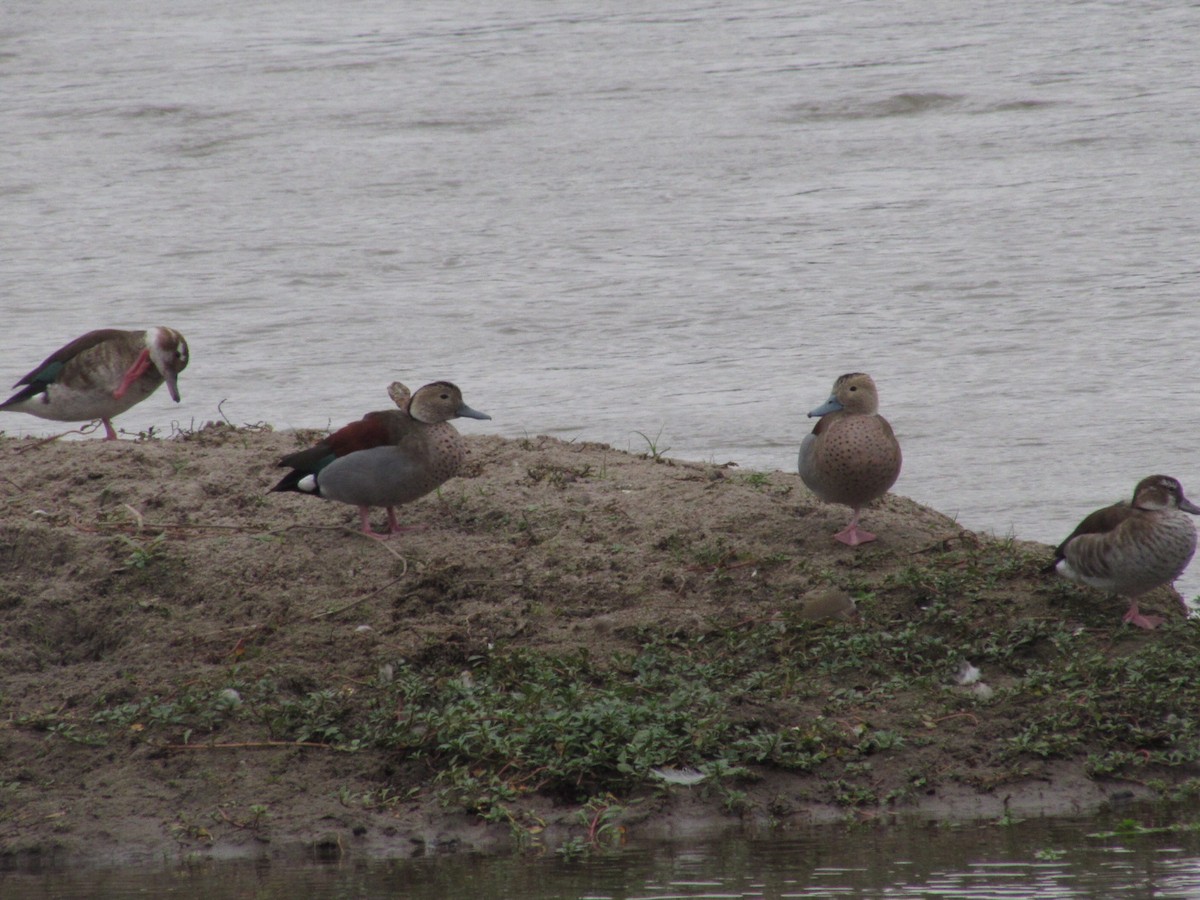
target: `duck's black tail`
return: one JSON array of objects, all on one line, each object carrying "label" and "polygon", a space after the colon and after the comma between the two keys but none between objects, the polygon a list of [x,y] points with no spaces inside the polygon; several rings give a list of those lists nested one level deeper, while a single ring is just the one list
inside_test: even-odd
[{"label": "duck's black tail", "polygon": [[291,491],[298,492],[302,492],[298,485],[300,480],[305,477],[308,473],[298,470],[291,470],[275,485],[267,492],[286,492]]}]

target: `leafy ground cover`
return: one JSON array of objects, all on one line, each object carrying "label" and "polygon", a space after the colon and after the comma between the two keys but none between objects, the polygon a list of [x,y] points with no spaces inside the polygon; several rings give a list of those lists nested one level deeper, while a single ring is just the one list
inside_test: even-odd
[{"label": "leafy ground cover", "polygon": [[[879,542],[850,550],[831,541],[846,512],[817,502],[790,472],[742,472],[735,465],[673,461],[651,443],[643,454],[550,439],[471,438],[469,471],[404,512],[419,529],[383,543],[356,534],[354,510],[295,495],[268,495],[276,459],[315,436],[212,423],[198,430],[116,443],[0,439],[7,474],[0,484],[0,850],[11,858],[39,853],[86,859],[233,853],[397,854],[517,846],[578,855],[618,841],[716,827],[788,827],[789,823],[920,815],[944,820],[1086,810],[1129,797],[1182,798],[1196,793],[1200,698],[1195,673],[1197,626],[1166,589],[1144,604],[1171,619],[1153,634],[1120,626],[1121,603],[1041,574],[1049,547],[970,533],[938,513],[893,495],[866,513]],[[830,594],[856,601],[857,616],[823,617]]]}]

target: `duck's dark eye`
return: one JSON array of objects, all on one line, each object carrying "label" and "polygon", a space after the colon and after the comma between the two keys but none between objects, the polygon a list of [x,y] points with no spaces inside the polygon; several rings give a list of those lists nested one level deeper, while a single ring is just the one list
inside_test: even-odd
[{"label": "duck's dark eye", "polygon": [[856,386],[852,386],[848,389],[852,392],[854,392],[858,389],[857,388]]}]

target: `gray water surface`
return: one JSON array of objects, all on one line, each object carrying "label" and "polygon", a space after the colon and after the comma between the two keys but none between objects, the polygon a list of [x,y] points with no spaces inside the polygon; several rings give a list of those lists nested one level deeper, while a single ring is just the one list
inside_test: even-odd
[{"label": "gray water surface", "polygon": [[[116,421],[129,432],[193,427],[220,416],[282,428],[336,426],[386,404],[385,385],[451,378],[493,421],[461,423],[465,433],[550,434],[687,458],[790,471],[811,410],[843,371],[872,372],[906,455],[897,491],[956,516],[965,527],[1057,543],[1088,510],[1128,494],[1142,475],[1166,471],[1198,495],[1196,371],[1200,153],[1200,11],[1184,4],[954,0],[643,3],[253,0],[11,0],[0,11],[0,377],[13,382],[52,350],[91,327],[169,324],[185,332],[194,351],[177,408],[161,392]],[[112,874],[107,896],[667,897],[672,896],[1189,896],[1200,892],[1200,854],[1190,836],[1107,845],[1048,825],[1014,850],[1007,830],[855,833],[710,848],[629,849],[615,861],[459,860],[282,870],[267,864]],[[87,896],[104,878],[72,872],[21,884],[26,896]],[[59,424],[6,414],[0,424],[9,434],[55,434]],[[1179,586],[1195,596],[1200,578],[1190,572]]]},{"label": "gray water surface", "polygon": [[1005,898],[1188,898],[1200,895],[1200,838],[1195,831],[1102,836],[1119,818],[1082,820],[1032,820],[1010,824],[984,823],[966,826],[898,825],[825,826],[761,839],[738,839],[715,844],[637,845],[569,861],[550,851],[506,857],[462,856],[298,866],[267,862],[203,862],[188,866],[80,872],[11,873],[0,876],[0,890],[6,897],[111,900],[132,896],[227,898],[404,898],[408,900],[634,900],[765,898],[954,898],[970,900]]},{"label": "gray water surface", "polygon": [[[1200,421],[1193,385],[1200,307],[1196,302],[1200,81],[1194,76],[1200,14],[1173,3],[773,2],[613,3],[170,0],[133,4],[17,0],[0,12],[0,199],[0,371],[12,382],[65,340],[92,327],[173,324],[194,348],[180,407],[157,395],[117,421],[130,432],[221,418],[289,427],[336,426],[386,404],[385,384],[451,378],[494,420],[464,430],[598,440],[640,451],[648,438],[680,457],[790,470],[811,409],[843,371],[871,371],[906,451],[898,491],[949,513],[971,528],[1057,543],[1088,510],[1128,494],[1140,476],[1164,470],[1200,494],[1194,443]],[[10,414],[0,418],[9,433],[53,434],[59,425]]]}]

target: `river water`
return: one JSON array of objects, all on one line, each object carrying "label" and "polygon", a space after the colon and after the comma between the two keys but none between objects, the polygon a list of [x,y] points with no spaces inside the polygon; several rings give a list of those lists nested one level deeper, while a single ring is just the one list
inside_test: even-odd
[{"label": "river water", "polygon": [[[1200,165],[1200,13],[1188,4],[969,0],[665,2],[210,0],[8,0],[0,11],[0,376],[13,382],[58,345],[92,327],[169,324],[186,333],[194,354],[177,407],[161,392],[116,421],[126,430],[189,428],[220,417],[284,428],[335,426],[386,404],[385,385],[450,378],[492,422],[464,422],[463,431],[517,436],[541,433],[760,469],[793,469],[806,418],[843,371],[870,371],[906,452],[898,492],[947,512],[969,528],[1057,543],[1088,510],[1128,494],[1142,475],[1166,471],[1200,496],[1194,377],[1200,310],[1196,295]],[[10,434],[52,434],[59,425],[9,413],[0,422]],[[1200,591],[1200,574],[1179,583],[1189,597]]]},{"label": "river water", "polygon": [[730,840],[715,844],[638,845],[569,861],[554,853],[525,853],[507,857],[452,856],[410,860],[353,861],[323,865],[291,865],[267,862],[203,862],[140,869],[0,873],[0,893],[25,900],[116,900],[138,896],[232,900],[282,898],[385,900],[485,900],[733,900],[740,897],[768,900],[825,900],[832,897],[991,900],[1027,898],[1194,898],[1200,894],[1200,837],[1195,830],[1141,834],[1105,834],[1115,822],[1067,819],[952,826],[825,826],[768,838]]},{"label": "river water", "polygon": [[[59,344],[91,327],[170,324],[187,334],[194,354],[178,408],[158,395],[117,420],[129,431],[227,418],[285,428],[336,426],[387,403],[385,385],[449,378],[494,419],[463,430],[601,440],[623,449],[669,448],[669,456],[792,470],[806,418],[843,371],[872,372],[906,453],[897,492],[937,507],[971,528],[1056,543],[1090,509],[1128,494],[1140,476],[1163,470],[1200,494],[1194,445],[1200,422],[1193,384],[1200,317],[1195,290],[1200,226],[1200,84],[1195,67],[1200,15],[1184,3],[901,2],[656,2],[213,0],[10,0],[0,14],[1,374],[13,382]],[[58,425],[11,413],[0,418],[9,433],[51,434]]]}]

